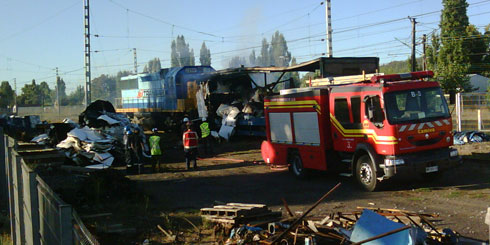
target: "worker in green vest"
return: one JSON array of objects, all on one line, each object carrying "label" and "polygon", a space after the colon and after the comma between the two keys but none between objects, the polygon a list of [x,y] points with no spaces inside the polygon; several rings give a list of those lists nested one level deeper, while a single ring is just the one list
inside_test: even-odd
[{"label": "worker in green vest", "polygon": [[205,155],[208,155],[213,153],[212,150],[212,140],[210,136],[211,132],[210,127],[209,129],[209,124],[207,121],[206,117],[202,117],[202,122],[200,126],[201,134],[201,141],[203,145]]},{"label": "worker in green vest", "polygon": [[157,128],[152,128],[153,135],[149,137],[149,141],[151,152],[152,167],[152,171],[155,172],[157,166],[159,173],[162,170],[160,166],[162,157],[162,154],[160,146],[160,136],[157,135]]}]

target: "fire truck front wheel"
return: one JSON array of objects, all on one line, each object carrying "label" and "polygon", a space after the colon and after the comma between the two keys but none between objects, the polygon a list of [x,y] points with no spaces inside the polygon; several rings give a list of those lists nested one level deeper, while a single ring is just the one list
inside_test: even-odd
[{"label": "fire truck front wheel", "polygon": [[356,176],[357,180],[364,189],[371,192],[375,190],[378,187],[377,178],[375,167],[372,160],[371,159],[368,155],[363,155],[357,160],[356,169]]},{"label": "fire truck front wheel", "polygon": [[301,179],[305,177],[306,173],[304,172],[306,171],[303,166],[301,158],[299,154],[300,153],[292,153],[289,158],[289,169],[296,177]]}]

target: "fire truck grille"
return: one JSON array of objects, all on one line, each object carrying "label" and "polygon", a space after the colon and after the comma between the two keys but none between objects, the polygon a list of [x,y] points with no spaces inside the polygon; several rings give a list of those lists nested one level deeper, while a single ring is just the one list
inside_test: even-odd
[{"label": "fire truck grille", "polygon": [[416,146],[424,146],[434,144],[438,142],[442,139],[442,137],[439,137],[435,138],[424,140],[413,141],[409,141],[410,143]]}]

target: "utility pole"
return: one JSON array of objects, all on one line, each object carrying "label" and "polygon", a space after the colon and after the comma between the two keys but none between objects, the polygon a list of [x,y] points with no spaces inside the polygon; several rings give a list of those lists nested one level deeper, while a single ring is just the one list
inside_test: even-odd
[{"label": "utility pole", "polygon": [[58,71],[58,67],[55,68],[56,72],[56,91],[57,97],[58,113],[59,120],[61,120],[61,114],[60,93],[60,79]]},{"label": "utility pole", "polygon": [[17,91],[16,78],[12,79],[14,80],[14,110],[12,111],[15,115],[17,112]]},{"label": "utility pole", "polygon": [[84,0],[84,19],[85,41],[85,106],[88,106],[91,102],[91,74],[90,53],[90,29],[89,4],[89,0]]},{"label": "utility pole", "polygon": [[137,55],[136,48],[133,48],[134,62],[134,70],[135,74],[138,74],[137,65]]},{"label": "utility pole", "polygon": [[326,10],[326,19],[327,27],[326,31],[327,37],[326,35],[327,45],[327,55],[328,57],[332,57],[333,56],[332,47],[332,35],[331,16],[331,0],[326,0],[325,8]]},{"label": "utility pole", "polygon": [[424,71],[427,70],[426,52],[426,34],[423,34],[422,38],[423,52],[423,69]]},{"label": "utility pole", "polygon": [[416,53],[415,55],[416,49],[416,18],[409,17],[408,17],[412,23],[412,45],[411,62],[411,70],[413,73],[416,69]]}]

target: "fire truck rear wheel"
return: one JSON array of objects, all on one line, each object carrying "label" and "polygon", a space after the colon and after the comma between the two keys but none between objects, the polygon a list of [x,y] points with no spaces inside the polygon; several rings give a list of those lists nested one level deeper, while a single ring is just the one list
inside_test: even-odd
[{"label": "fire truck rear wheel", "polygon": [[356,169],[356,177],[361,186],[367,191],[374,191],[378,185],[377,180],[376,169],[371,159],[368,155],[363,155],[357,160]]},{"label": "fire truck rear wheel", "polygon": [[289,168],[292,173],[298,178],[304,178],[306,174],[302,162],[300,155],[298,153],[294,153],[290,156],[289,160],[290,168]]}]

